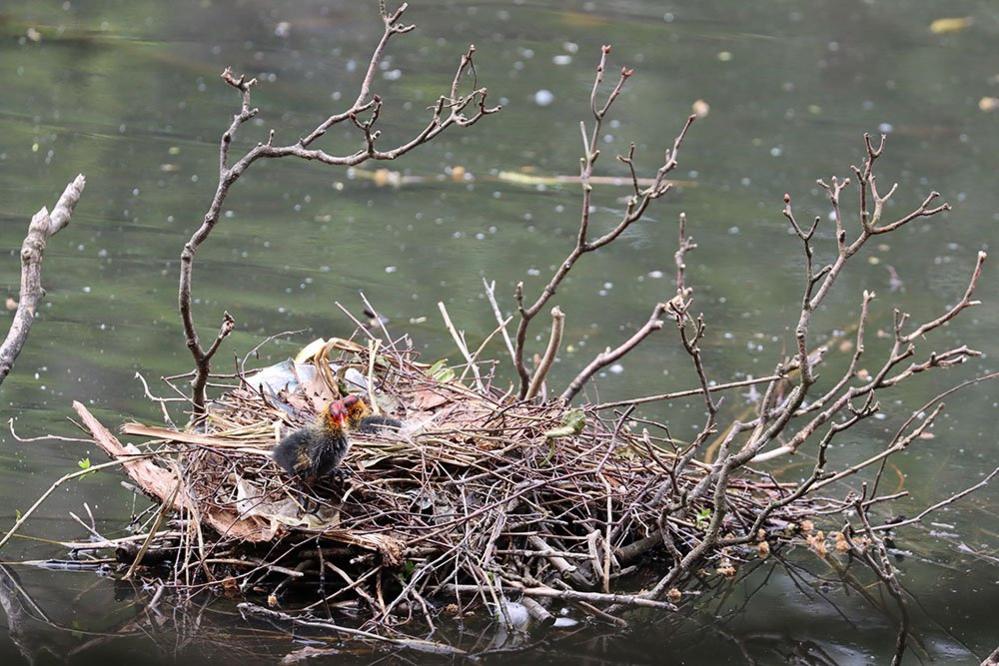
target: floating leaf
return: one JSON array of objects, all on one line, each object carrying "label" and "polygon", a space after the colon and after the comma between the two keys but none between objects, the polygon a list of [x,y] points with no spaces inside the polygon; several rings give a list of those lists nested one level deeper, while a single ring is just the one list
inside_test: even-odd
[{"label": "floating leaf", "polygon": [[87,470],[91,468],[92,464],[89,457],[82,459],[78,461],[78,466],[83,470]]},{"label": "floating leaf", "polygon": [[934,20],[930,25],[930,31],[934,34],[947,34],[961,31],[972,25],[973,21],[972,17],[948,17]]},{"label": "floating leaf", "polygon": [[581,433],[585,427],[586,421],[585,413],[580,409],[573,409],[568,412],[563,419],[561,426],[550,430],[544,433],[545,437],[552,439],[575,436]]}]

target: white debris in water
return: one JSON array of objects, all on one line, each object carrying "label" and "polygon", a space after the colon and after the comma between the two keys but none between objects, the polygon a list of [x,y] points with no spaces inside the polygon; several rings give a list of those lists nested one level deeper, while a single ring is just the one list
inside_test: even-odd
[{"label": "white debris in water", "polygon": [[534,95],[534,101],[538,106],[545,107],[551,105],[554,101],[555,97],[553,93],[546,89],[540,89]]},{"label": "white debris in water", "polygon": [[622,374],[624,371],[624,366],[618,363],[616,363],[610,366],[609,371],[613,374]]},{"label": "white debris in water", "polygon": [[390,274],[394,273],[398,270],[396,266],[390,266],[392,265],[384,267],[385,272]]},{"label": "white debris in water", "polygon": [[554,56],[552,60],[553,64],[562,66],[571,64],[572,60],[572,56],[564,54],[560,54],[555,56]]}]

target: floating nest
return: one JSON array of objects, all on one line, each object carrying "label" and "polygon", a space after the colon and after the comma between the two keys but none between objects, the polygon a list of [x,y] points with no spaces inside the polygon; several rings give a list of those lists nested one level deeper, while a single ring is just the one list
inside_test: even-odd
[{"label": "floating nest", "polygon": [[[338,339],[314,343],[293,360],[259,371],[237,373],[238,382],[211,404],[201,425],[184,430],[129,423],[120,430],[136,443],[124,445],[80,404],[75,407],[97,443],[120,464],[138,490],[155,500],[151,508],[133,520],[130,537],[76,544],[77,557],[99,557],[101,549],[114,549],[118,575],[137,578],[183,593],[211,590],[257,595],[270,606],[303,610],[355,609],[380,628],[422,619],[432,623],[441,611],[457,617],[484,606],[496,613],[512,600],[546,625],[554,622],[551,604],[573,604],[604,620],[628,606],[673,609],[682,598],[683,579],[650,594],[650,586],[701,542],[713,516],[711,495],[669,515],[671,539],[662,538],[663,508],[704,481],[712,465],[694,461],[678,476],[676,461],[689,453],[681,443],[629,426],[628,412],[604,416],[590,408],[520,401],[513,395],[442,363],[422,364],[405,339],[389,347]],[[401,431],[352,435],[345,478],[309,489],[289,478],[271,459],[271,449],[286,432],[312,420],[317,410],[344,393],[360,393],[380,412],[402,420]],[[721,575],[732,575],[740,561],[763,557],[815,508],[814,500],[778,501],[788,490],[768,475],[742,469],[726,486],[728,512],[721,529],[738,526],[741,533],[772,503],[757,537],[736,546],[723,540],[697,557]]]}]

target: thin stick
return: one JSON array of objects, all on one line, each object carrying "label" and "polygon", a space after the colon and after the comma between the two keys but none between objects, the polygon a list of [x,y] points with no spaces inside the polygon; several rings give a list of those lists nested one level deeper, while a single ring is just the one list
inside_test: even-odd
[{"label": "thin stick", "polygon": [[497,322],[500,328],[504,341],[512,361],[516,364],[516,353],[508,331],[506,327],[509,319],[504,317],[496,299],[495,292],[495,281],[487,282],[485,278],[482,279],[486,294]]},{"label": "thin stick", "polygon": [[479,371],[474,359],[468,349],[463,336],[455,327],[442,300],[438,304],[438,308],[443,318],[445,326],[455,342],[457,347],[465,359],[475,378],[477,389],[481,392],[485,391]]},{"label": "thin stick", "polygon": [[118,459],[92,466],[64,475],[57,480],[36,500],[32,506],[19,517],[11,528],[0,541],[0,550],[4,546],[35,511],[49,496],[65,482],[104,469],[132,462],[138,459],[151,457],[156,454],[148,453],[140,453],[126,458]]},{"label": "thin stick", "polygon": [[[600,410],[611,409],[619,407],[644,404],[652,402],[665,401],[703,394],[703,388],[694,388],[685,390],[646,396],[630,399],[608,402],[592,405],[592,409]],[[707,387],[709,392],[715,392],[755,385],[775,381],[781,379],[783,375],[769,375],[764,377],[742,380],[721,384],[712,384]]]}]

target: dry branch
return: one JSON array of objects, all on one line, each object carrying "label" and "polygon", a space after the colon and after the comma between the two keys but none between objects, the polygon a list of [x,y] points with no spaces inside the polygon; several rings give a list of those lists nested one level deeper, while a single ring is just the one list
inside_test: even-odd
[{"label": "dry branch", "polygon": [[[230,156],[231,145],[240,127],[256,116],[259,110],[251,105],[251,93],[258,80],[243,75],[237,76],[227,67],[221,75],[224,81],[241,94],[241,107],[220,139],[218,182],[215,193],[201,224],[185,245],[181,254],[178,304],[187,346],[193,356],[195,371],[192,383],[192,399],[195,419],[200,421],[205,415],[206,390],[212,359],[223,341],[233,330],[235,321],[225,312],[219,332],[207,350],[199,339],[192,308],[192,277],[194,257],[219,221],[225,201],[232,186],[253,163],[260,159],[292,157],[334,166],[355,166],[370,160],[393,160],[430,141],[452,126],[467,127],[501,108],[486,106],[487,90],[481,86],[464,94],[460,89],[467,75],[474,72],[475,47],[471,44],[461,57],[447,93],[440,96],[431,108],[430,118],[424,128],[414,137],[389,149],[378,148],[380,133],[375,127],[381,113],[382,99],[371,92],[373,81],[391,37],[412,31],[416,26],[400,22],[408,6],[404,3],[392,12],[387,12],[383,4],[379,7],[384,30],[373,52],[353,104],[344,111],[331,115],[306,135],[288,145],[274,145],[275,130],[271,129],[267,138],[233,161]],[[334,127],[349,122],[362,134],[363,146],[345,155],[334,154],[312,145]]]},{"label": "dry branch", "polygon": [[19,301],[7,335],[0,347],[0,385],[10,372],[25,343],[34,320],[39,302],[45,293],[41,283],[41,267],[48,240],[67,225],[85,187],[85,177],[81,174],[68,184],[51,213],[44,206],[33,216],[21,248],[21,273]]},{"label": "dry branch", "polygon": [[[530,391],[531,377],[524,359],[528,329],[532,321],[556,292],[576,263],[584,254],[595,251],[612,243],[632,225],[642,219],[651,203],[665,195],[673,186],[666,178],[676,168],[679,150],[689,128],[695,119],[693,115],[689,116],[670,148],[665,151],[664,159],[650,185],[641,188],[634,170],[633,162],[635,147],[631,144],[627,156],[618,156],[619,160],[628,165],[633,177],[634,194],[628,199],[625,211],[612,229],[597,238],[591,238],[589,232],[592,212],[593,170],[601,152],[597,147],[603,121],[620,94],[626,82],[635,72],[631,69],[622,67],[618,80],[602,104],[597,100],[611,46],[605,44],[602,48],[591,92],[590,104],[593,123],[589,133],[584,121],[580,123],[583,146],[579,180],[582,188],[580,220],[575,246],[562,262],[537,297],[530,305],[526,304],[523,283],[518,283],[515,292],[517,311],[520,317],[515,338],[514,364],[520,379],[519,397],[524,400]],[[614,350],[609,349],[585,367],[561,395],[561,400],[570,401],[588,380],[598,371],[621,356],[662,325],[659,321],[662,312],[658,305],[648,323],[629,340]]]}]

